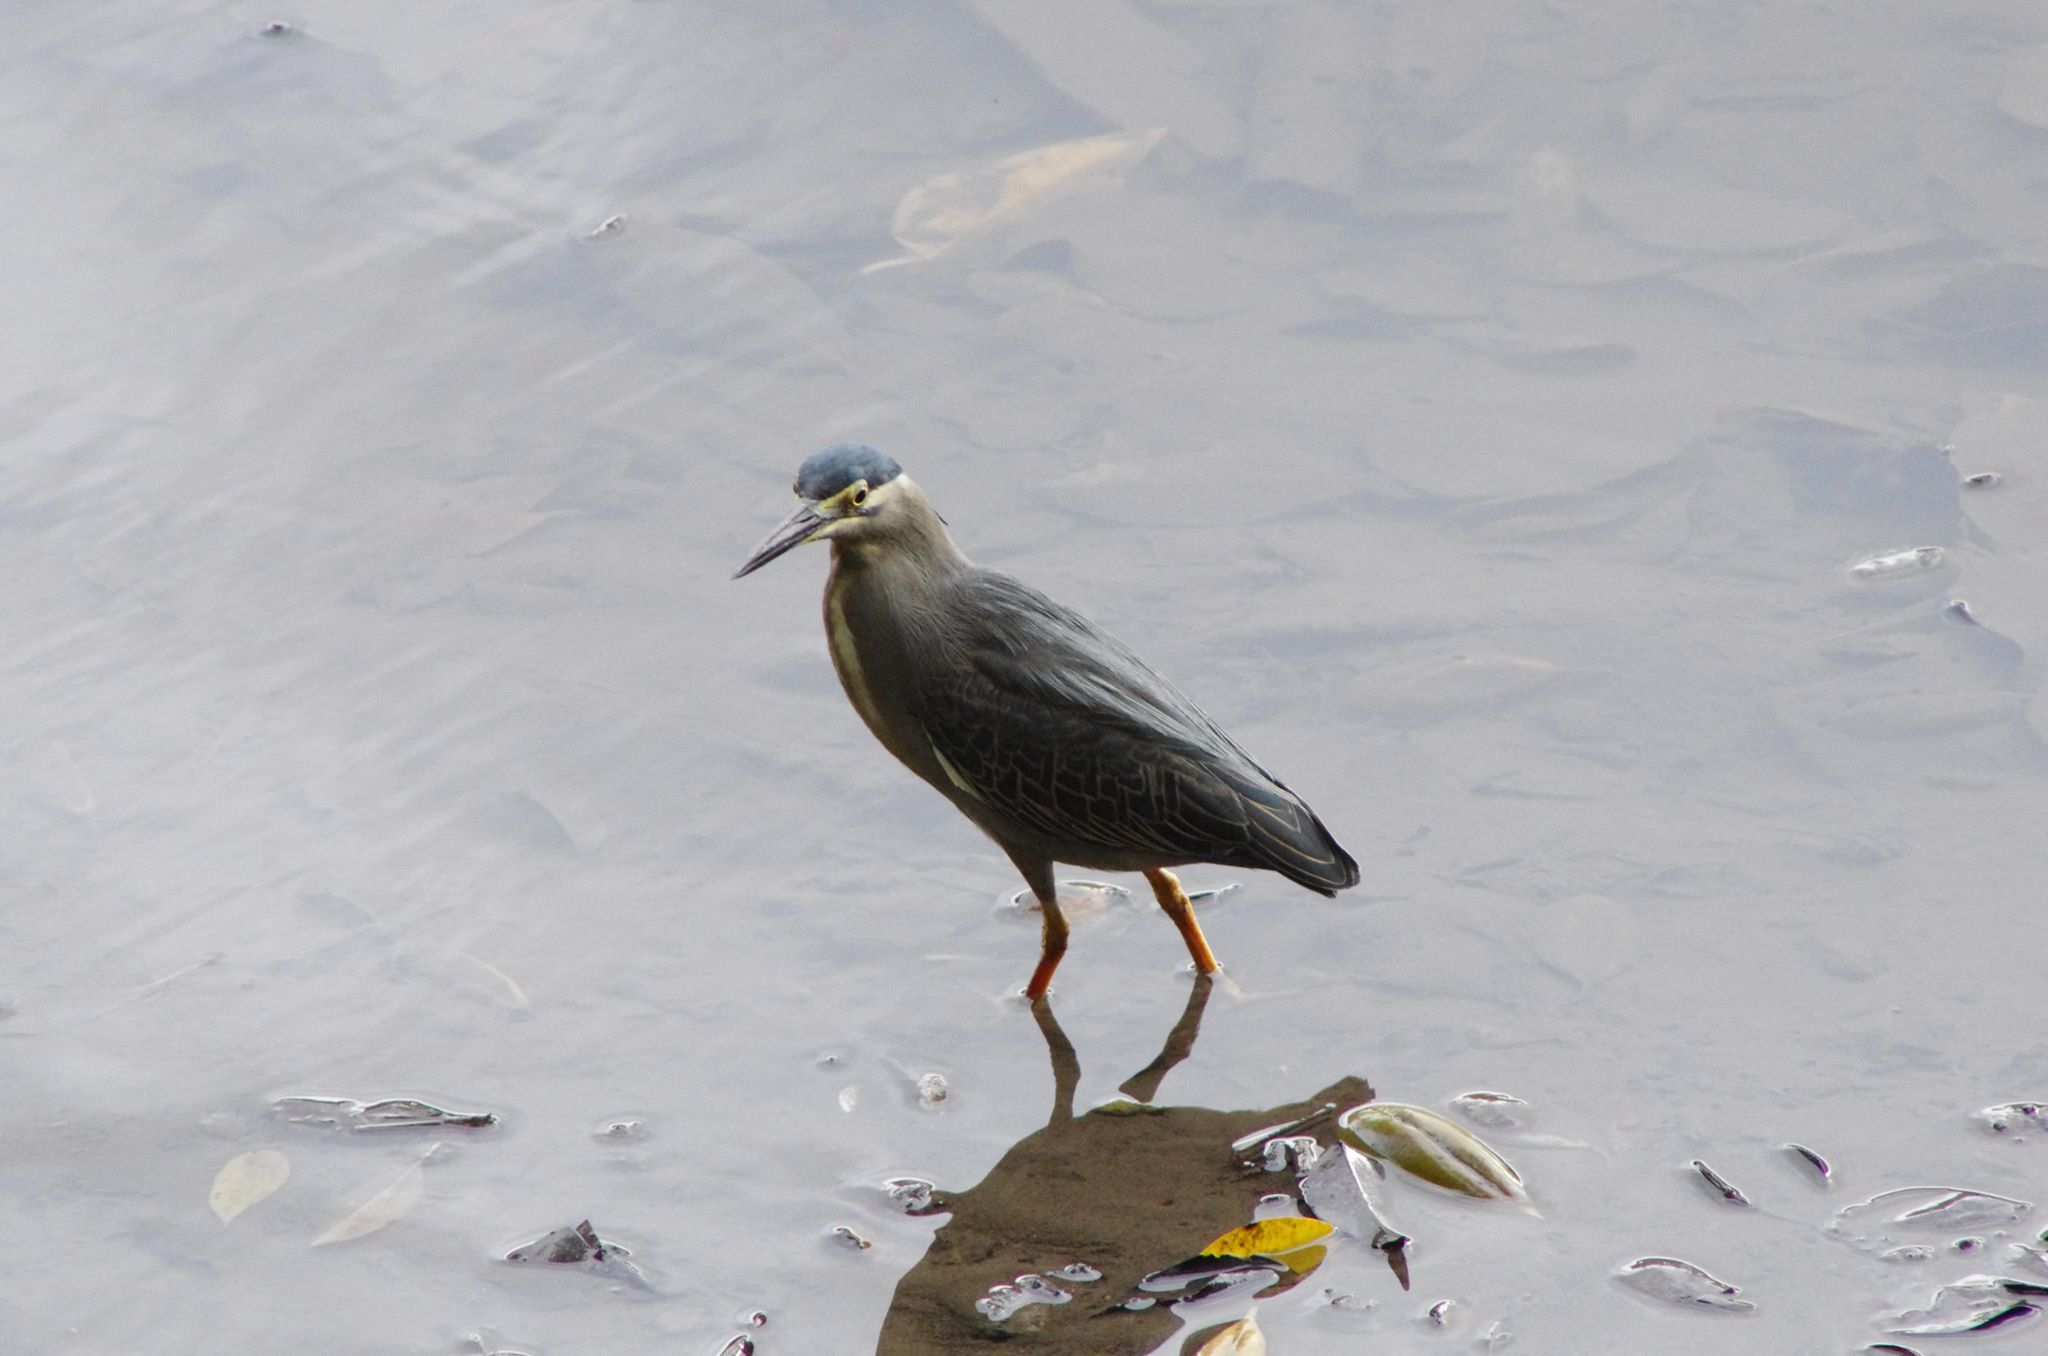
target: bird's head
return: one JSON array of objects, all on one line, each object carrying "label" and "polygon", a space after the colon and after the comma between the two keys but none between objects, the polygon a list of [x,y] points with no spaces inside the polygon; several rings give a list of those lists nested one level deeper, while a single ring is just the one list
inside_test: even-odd
[{"label": "bird's head", "polygon": [[844,543],[885,540],[914,509],[906,480],[897,461],[867,444],[842,443],[826,448],[807,459],[799,469],[793,488],[800,502],[797,508],[763,540],[733,577],[743,577],[801,544],[830,538]]}]

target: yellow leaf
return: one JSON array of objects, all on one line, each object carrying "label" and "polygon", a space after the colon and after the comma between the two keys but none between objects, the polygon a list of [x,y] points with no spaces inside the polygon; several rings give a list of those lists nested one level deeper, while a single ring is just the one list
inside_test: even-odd
[{"label": "yellow leaf", "polygon": [[1217,1238],[1200,1251],[1205,1256],[1249,1257],[1261,1255],[1278,1257],[1316,1242],[1333,1233],[1333,1226],[1324,1221],[1301,1217],[1275,1217],[1234,1229]]},{"label": "yellow leaf", "polygon": [[1262,1331],[1257,1324],[1254,1315],[1248,1314],[1245,1318],[1230,1324],[1201,1346],[1195,1356],[1265,1356],[1267,1347]]},{"label": "yellow leaf", "polygon": [[228,1160],[217,1173],[209,1193],[209,1205],[224,1225],[283,1186],[290,1174],[289,1161],[282,1152],[269,1149],[247,1151]]},{"label": "yellow leaf", "polygon": [[1327,1249],[1319,1244],[1297,1250],[1280,1256],[1277,1260],[1284,1262],[1292,1273],[1299,1275],[1305,1275],[1320,1265],[1327,1255]]},{"label": "yellow leaf", "polygon": [[314,1247],[353,1240],[380,1230],[408,1213],[423,1195],[424,1176],[420,1162],[411,1164],[391,1183],[312,1241]]}]

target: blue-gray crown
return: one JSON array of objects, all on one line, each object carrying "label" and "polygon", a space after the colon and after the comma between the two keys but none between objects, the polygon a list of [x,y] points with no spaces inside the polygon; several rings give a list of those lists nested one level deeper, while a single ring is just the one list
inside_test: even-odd
[{"label": "blue-gray crown", "polygon": [[872,489],[886,483],[901,475],[901,468],[895,460],[871,446],[854,443],[841,443],[828,447],[808,458],[799,468],[794,487],[796,494],[807,500],[824,500],[838,493],[857,480],[866,480]]}]

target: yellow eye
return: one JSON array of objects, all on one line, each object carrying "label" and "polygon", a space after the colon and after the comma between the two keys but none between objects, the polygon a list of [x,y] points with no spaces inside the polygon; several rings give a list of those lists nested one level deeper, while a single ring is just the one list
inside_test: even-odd
[{"label": "yellow eye", "polygon": [[861,508],[865,503],[869,494],[866,482],[862,481],[855,484],[849,496],[849,501],[852,507],[856,509]]}]

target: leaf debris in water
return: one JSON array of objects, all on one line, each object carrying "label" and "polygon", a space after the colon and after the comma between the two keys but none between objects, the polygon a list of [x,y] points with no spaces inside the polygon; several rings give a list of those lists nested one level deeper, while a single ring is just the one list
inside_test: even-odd
[{"label": "leaf debris in water", "polygon": [[1265,1356],[1267,1345],[1262,1331],[1257,1324],[1254,1313],[1226,1326],[1198,1349],[1196,1356]]},{"label": "leaf debris in water", "polygon": [[1787,1152],[1805,1163],[1810,1170],[1817,1176],[1823,1186],[1831,1183],[1831,1164],[1820,1154],[1807,1146],[1796,1143],[1787,1143],[1784,1147]]},{"label": "leaf debris in water", "polygon": [[2036,1301],[2048,1296],[2048,1286],[2011,1278],[1978,1274],[1940,1287],[1927,1308],[1902,1312],[1888,1331],[1901,1335],[1951,1335],[1990,1330],[2030,1316],[2037,1311]]},{"label": "leaf debris in water", "polygon": [[1698,1306],[1724,1312],[1748,1312],[1756,1306],[1740,1297],[1740,1288],[1721,1280],[1695,1265],[1679,1259],[1655,1256],[1639,1258],[1623,1265],[1615,1273],[1618,1281],[1643,1294],[1668,1303]]},{"label": "leaf debris in water", "polygon": [[1030,205],[1082,187],[1110,182],[1117,173],[1141,163],[1166,135],[1164,128],[1106,134],[1043,145],[970,171],[941,173],[909,189],[895,209],[890,230],[906,253],[873,263],[860,270],[864,274],[932,259],[963,238]]},{"label": "leaf debris in water", "polygon": [[641,1288],[649,1288],[645,1276],[629,1259],[631,1250],[599,1236],[589,1220],[585,1219],[577,1224],[554,1230],[507,1253],[504,1260],[517,1264],[535,1263],[574,1266],[623,1281]]},{"label": "leaf debris in water", "polygon": [[358,1131],[396,1130],[426,1128],[484,1128],[497,1123],[495,1112],[456,1112],[413,1098],[389,1098],[366,1102],[341,1097],[289,1096],[274,1099],[272,1108],[290,1122]]},{"label": "leaf debris in water", "polygon": [[424,1177],[422,1160],[411,1163],[390,1183],[312,1240],[310,1247],[319,1247],[353,1240],[381,1230],[409,1213],[423,1195]]},{"label": "leaf debris in water", "polygon": [[1830,1230],[1861,1247],[1876,1249],[1893,1241],[1893,1230],[1918,1232],[1959,1231],[2017,1223],[2032,1207],[2028,1202],[1984,1192],[1941,1186],[1926,1186],[1893,1189],[1838,1210]]},{"label": "leaf debris in water", "polygon": [[1530,1105],[1525,1100],[1506,1093],[1487,1091],[1471,1091],[1452,1098],[1450,1105],[1467,1119],[1476,1124],[1492,1128],[1520,1128],[1525,1122]]},{"label": "leaf debris in water", "polygon": [[1532,1214],[1536,1213],[1518,1174],[1495,1150],[1444,1116],[1424,1108],[1389,1102],[1371,1102],[1351,1109],[1339,1117],[1339,1135],[1354,1146],[1440,1188],[1478,1199],[1510,1201]]},{"label": "leaf debris in water", "polygon": [[224,1225],[283,1186],[291,1174],[289,1161],[283,1153],[272,1149],[259,1149],[238,1154],[228,1160],[217,1173],[209,1194],[209,1206]]},{"label": "leaf debris in water", "polygon": [[1316,1159],[1313,1167],[1299,1180],[1302,1198],[1318,1217],[1381,1251],[1402,1247],[1410,1239],[1387,1221],[1367,1182],[1377,1179],[1369,1159],[1347,1144],[1339,1143]]},{"label": "leaf debris in water", "polygon": [[1751,1203],[1744,1193],[1702,1160],[1697,1158],[1691,1161],[1691,1166],[1711,1189],[1729,1204],[1748,1208]]},{"label": "leaf debris in water", "polygon": [[1944,549],[1938,546],[1923,546],[1874,556],[1859,562],[1850,568],[1852,576],[1863,579],[1879,578],[1933,569],[1941,565],[1945,558]]},{"label": "leaf debris in water", "polygon": [[1242,1158],[1259,1149],[1267,1140],[1297,1132],[1315,1123],[1336,1110],[1335,1103],[1326,1103],[1309,1113],[1297,1119],[1252,1131],[1232,1142],[1231,1151],[1235,1156]]}]

